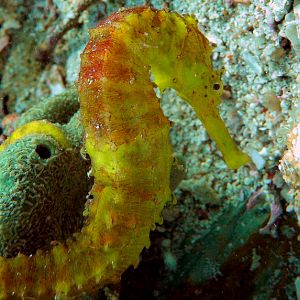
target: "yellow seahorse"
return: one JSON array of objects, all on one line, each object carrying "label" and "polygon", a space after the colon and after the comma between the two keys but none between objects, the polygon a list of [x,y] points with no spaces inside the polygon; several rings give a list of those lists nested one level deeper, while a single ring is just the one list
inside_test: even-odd
[{"label": "yellow seahorse", "polygon": [[[169,177],[172,163],[172,150],[169,138],[170,123],[163,114],[153,88],[157,85],[162,92],[168,87],[176,89],[181,97],[191,105],[222,152],[228,167],[236,168],[247,162],[249,158],[238,149],[230,137],[218,113],[217,109],[222,91],[220,73],[212,69],[210,57],[212,49],[207,39],[199,32],[196,20],[190,16],[182,16],[174,12],[143,7],[119,11],[90,31],[90,39],[82,55],[79,83],[79,95],[83,122],[85,129],[85,147],[91,159],[92,171],[95,181],[91,193],[93,199],[88,200],[84,213],[86,221],[81,231],[75,234],[64,243],[60,243],[48,251],[39,251],[31,256],[19,255],[11,259],[0,258],[0,298],[19,297],[32,297],[36,299],[48,299],[55,296],[73,296],[119,280],[121,273],[130,265],[137,265],[139,255],[142,249],[149,246],[149,231],[155,228],[155,223],[162,223],[161,212],[165,204],[171,197]],[[56,139],[63,149],[69,146],[60,128],[48,124],[37,123],[33,124],[29,123],[23,132],[17,131],[3,147],[2,151],[16,140],[31,133],[49,134],[52,138]],[[39,129],[38,124],[48,127],[44,131]]]}]

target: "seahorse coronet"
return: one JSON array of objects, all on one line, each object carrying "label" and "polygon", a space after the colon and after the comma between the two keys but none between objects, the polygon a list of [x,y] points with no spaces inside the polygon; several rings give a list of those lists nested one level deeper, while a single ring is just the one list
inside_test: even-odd
[{"label": "seahorse coronet", "polygon": [[[149,231],[155,228],[155,224],[162,222],[161,212],[166,202],[171,200],[170,181],[170,174],[172,163],[172,149],[169,139],[170,122],[163,114],[153,89],[150,73],[154,76],[154,83],[163,91],[167,88],[174,88],[184,100],[191,105],[222,152],[228,165],[235,168],[248,161],[248,157],[240,151],[232,140],[217,111],[222,88],[220,72],[213,70],[210,58],[212,47],[204,36],[198,29],[195,18],[144,7],[119,11],[90,31],[90,39],[81,57],[81,67],[78,87],[83,125],[85,129],[85,146],[91,160],[94,183],[91,194],[94,198],[87,201],[84,213],[86,221],[81,230],[63,243],[59,243],[48,251],[37,251],[32,257],[20,254],[13,258],[7,259],[0,257],[0,298],[4,299],[13,295],[17,297],[33,297],[37,299],[48,299],[54,295],[69,297],[118,281],[122,272],[130,265],[137,265],[139,255],[143,248],[149,246]],[[65,137],[50,131],[53,137],[61,143]]]}]

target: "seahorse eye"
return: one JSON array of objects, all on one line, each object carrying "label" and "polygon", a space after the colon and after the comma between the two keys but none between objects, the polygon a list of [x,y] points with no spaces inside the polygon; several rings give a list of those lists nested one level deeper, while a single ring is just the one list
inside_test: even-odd
[{"label": "seahorse eye", "polygon": [[220,89],[220,84],[219,83],[215,83],[214,85],[213,83],[213,89],[217,91],[218,90]]},{"label": "seahorse eye", "polygon": [[43,144],[38,144],[40,145],[37,145],[35,150],[37,154],[38,154],[41,159],[47,159],[51,157],[51,151],[47,145]]}]

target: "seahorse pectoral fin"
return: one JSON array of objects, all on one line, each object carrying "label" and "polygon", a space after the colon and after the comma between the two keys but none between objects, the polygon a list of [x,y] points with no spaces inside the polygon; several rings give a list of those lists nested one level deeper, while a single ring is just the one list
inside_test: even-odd
[{"label": "seahorse pectoral fin", "polygon": [[216,143],[218,148],[221,152],[226,163],[229,168],[236,169],[249,162],[250,162],[250,157],[245,153],[240,150],[230,135],[229,132],[220,116],[218,111],[216,107],[207,106],[203,105],[200,109],[194,108],[197,115],[202,122],[205,128],[209,135]]}]

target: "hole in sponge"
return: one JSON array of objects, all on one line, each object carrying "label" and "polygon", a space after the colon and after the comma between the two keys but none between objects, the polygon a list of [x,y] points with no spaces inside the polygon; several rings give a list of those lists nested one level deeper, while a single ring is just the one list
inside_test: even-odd
[{"label": "hole in sponge", "polygon": [[43,144],[39,144],[39,146],[38,144],[35,150],[37,154],[38,154],[40,158],[45,159],[47,159],[51,157],[51,151],[48,146],[47,146]]}]

